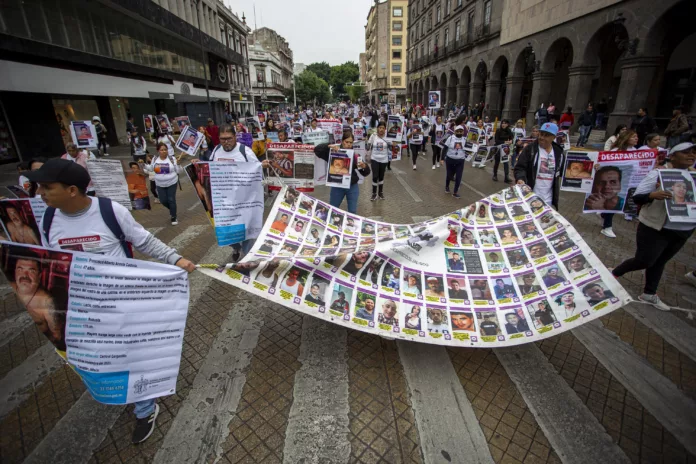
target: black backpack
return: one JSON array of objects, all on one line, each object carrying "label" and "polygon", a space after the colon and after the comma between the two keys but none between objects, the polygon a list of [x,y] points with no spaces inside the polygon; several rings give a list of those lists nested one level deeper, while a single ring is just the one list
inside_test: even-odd
[{"label": "black backpack", "polygon": [[[117,220],[113,209],[113,205],[110,199],[102,197],[95,198],[99,201],[100,212],[103,220],[109,229],[119,240],[125,254],[127,258],[133,258],[132,244],[126,240],[125,236]],[[47,244],[49,241],[49,236],[50,230],[56,209],[53,207],[47,207],[44,214],[42,224],[43,231]]]}]

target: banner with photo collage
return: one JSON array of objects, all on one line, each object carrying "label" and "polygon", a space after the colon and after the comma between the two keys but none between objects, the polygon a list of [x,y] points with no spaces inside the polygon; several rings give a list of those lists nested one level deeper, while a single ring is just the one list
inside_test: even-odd
[{"label": "banner with photo collage", "polygon": [[526,186],[513,186],[445,216],[414,224],[390,224],[351,214],[306,195],[285,189],[280,194],[253,249],[239,264],[203,264],[200,271],[217,279],[293,309],[340,325],[390,338],[453,346],[486,347],[507,346],[537,341],[560,333],[607,314],[632,300],[571,225],[558,213],[550,208]]}]

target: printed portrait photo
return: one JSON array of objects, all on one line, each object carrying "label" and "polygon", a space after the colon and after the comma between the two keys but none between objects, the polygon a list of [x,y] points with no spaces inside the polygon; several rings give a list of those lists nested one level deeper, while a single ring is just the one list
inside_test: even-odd
[{"label": "printed portrait photo", "polygon": [[530,330],[526,319],[523,312],[522,308],[514,311],[506,312],[503,315],[505,323],[505,329],[508,335],[528,332]]},{"label": "printed portrait photo", "polygon": [[339,312],[345,315],[350,314],[351,306],[350,306],[353,294],[353,289],[338,283],[334,283],[331,297],[330,299],[331,303],[329,309],[335,311]]},{"label": "printed portrait photo", "polygon": [[404,328],[414,330],[422,330],[422,326],[421,321],[422,317],[421,314],[423,309],[421,305],[417,305],[406,302],[402,302],[401,305],[404,311]]},{"label": "printed portrait photo", "polygon": [[449,333],[449,320],[447,313],[446,308],[434,307],[427,307],[427,328],[429,333]]},{"label": "printed portrait photo", "polygon": [[398,302],[390,299],[384,298],[379,298],[378,303],[378,311],[377,322],[380,324],[384,324],[389,325],[395,327],[399,327]]},{"label": "printed portrait photo", "polygon": [[457,311],[453,310],[450,313],[450,318],[453,332],[475,332],[476,330],[474,322],[475,318],[472,312]]},{"label": "printed portrait photo", "polygon": [[357,318],[369,321],[374,321],[375,317],[376,303],[376,298],[374,295],[358,291],[356,301],[355,308],[355,312],[354,316]]},{"label": "printed portrait photo", "polygon": [[502,334],[500,327],[497,316],[495,311],[481,311],[476,313],[476,317],[477,315],[479,329],[482,336],[496,336]]},{"label": "printed portrait photo", "polygon": [[551,307],[551,304],[545,299],[543,299],[526,305],[527,310],[536,328],[538,329],[556,322],[557,318]]},{"label": "printed portrait photo", "polygon": [[405,271],[404,276],[402,280],[402,285],[401,292],[409,296],[418,296],[422,295],[422,283],[421,276],[420,272]]}]

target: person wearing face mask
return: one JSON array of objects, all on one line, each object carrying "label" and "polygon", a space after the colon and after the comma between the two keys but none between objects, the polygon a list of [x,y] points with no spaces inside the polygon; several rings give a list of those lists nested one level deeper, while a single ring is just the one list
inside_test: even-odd
[{"label": "person wearing face mask", "polygon": [[[356,214],[359,196],[359,181],[370,174],[370,167],[365,163],[359,160],[358,154],[354,154],[354,159],[352,164],[351,179],[351,185],[348,189],[336,187],[331,187],[330,192],[330,203],[332,207],[340,208],[344,198],[346,199],[348,212]],[[315,147],[314,151],[316,156],[328,163],[330,153],[331,149],[329,144],[320,144]],[[354,140],[350,131],[344,131],[341,145],[341,149],[352,150]]]},{"label": "person wearing face mask", "polygon": [[453,198],[461,198],[458,192],[461,182],[465,162],[466,154],[464,148],[466,140],[464,133],[464,127],[460,125],[455,127],[454,134],[448,137],[443,144],[443,151],[442,155],[445,160],[446,170],[446,174],[445,193],[450,194],[450,182],[454,180]]},{"label": "person wearing face mask", "polygon": [[444,137],[445,131],[445,126],[442,122],[442,117],[438,115],[435,120],[435,122],[432,126],[430,134],[431,146],[433,153],[432,161],[433,165],[432,169],[435,169],[443,164],[441,157],[442,148],[436,143]]},{"label": "person wearing face mask", "polygon": [[[661,189],[659,179],[659,169],[682,169],[686,175],[694,171],[693,167],[696,160],[695,145],[687,142],[675,145],[669,152],[667,163],[648,173],[636,188],[632,198],[637,205],[642,205],[638,218],[640,222],[636,234],[636,249],[635,256],[625,261],[611,271],[615,277],[620,277],[627,273],[645,269],[645,283],[643,293],[638,299],[664,311],[669,311],[670,307],[662,301],[656,293],[666,264],[679,252],[693,234],[696,223],[676,223],[669,220],[666,209],[665,200],[672,199],[672,193]],[[692,283],[696,278],[690,273],[685,276]]]},{"label": "person wearing face mask", "polygon": [[564,166],[564,157],[563,148],[554,142],[559,127],[552,123],[546,123],[539,129],[539,135],[536,141],[527,145],[520,154],[514,169],[514,174],[517,184],[526,184],[547,204],[552,204],[558,211],[558,203],[560,195],[561,174]]},{"label": "person wearing face mask", "polygon": [[367,159],[370,160],[372,176],[372,195],[370,200],[374,201],[379,197],[380,201],[385,199],[383,191],[384,178],[387,166],[391,158],[391,142],[386,140],[386,125],[384,121],[380,121],[377,127],[377,132],[371,135],[366,145]]},{"label": "person wearing face mask", "polygon": [[[502,119],[500,128],[495,132],[494,143],[497,147],[503,144],[512,144],[513,134],[509,126],[509,121],[506,119]],[[495,155],[495,160],[493,170],[493,180],[498,181],[497,174],[502,154],[500,149],[500,147]],[[503,164],[505,177],[504,182],[507,183],[511,183],[509,176],[509,162]]]}]

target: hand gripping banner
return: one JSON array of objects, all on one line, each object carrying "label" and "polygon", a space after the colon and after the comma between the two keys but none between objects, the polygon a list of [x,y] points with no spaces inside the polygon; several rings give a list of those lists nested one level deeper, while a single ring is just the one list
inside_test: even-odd
[{"label": "hand gripping banner", "polygon": [[507,346],[537,341],[560,333],[607,314],[632,300],[569,222],[549,207],[526,186],[513,186],[445,216],[414,224],[389,224],[350,214],[299,192],[280,192],[254,248],[239,264],[202,264],[200,270],[210,276],[287,307],[346,327],[390,338],[453,346],[482,347]]}]

